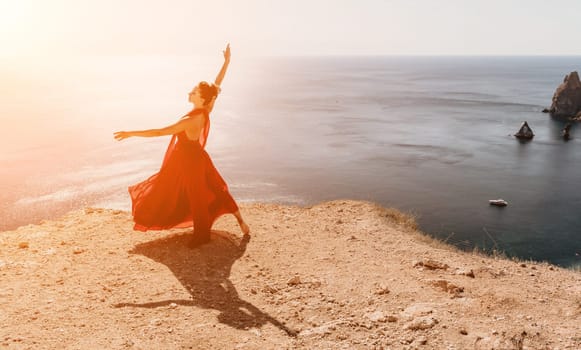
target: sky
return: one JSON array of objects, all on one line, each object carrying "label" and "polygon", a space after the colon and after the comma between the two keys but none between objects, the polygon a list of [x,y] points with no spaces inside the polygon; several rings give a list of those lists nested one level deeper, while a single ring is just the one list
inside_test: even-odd
[{"label": "sky", "polygon": [[145,0],[0,0],[0,58],[16,60],[28,58],[56,59],[60,56],[141,55],[204,55],[219,52],[228,41],[240,56],[374,55],[581,55],[581,47],[578,43],[581,1],[573,0],[373,0],[167,0],[163,1]]}]

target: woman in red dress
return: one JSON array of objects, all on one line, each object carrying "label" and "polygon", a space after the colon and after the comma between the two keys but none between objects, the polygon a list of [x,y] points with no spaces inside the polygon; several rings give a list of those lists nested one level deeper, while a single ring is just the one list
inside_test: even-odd
[{"label": "woman in red dress", "polygon": [[201,81],[189,94],[189,102],[193,103],[195,108],[173,125],[158,129],[116,132],[115,137],[118,141],[132,136],[151,137],[173,135],[167,150],[160,170],[148,179],[128,188],[132,201],[132,212],[135,224],[133,229],[142,231],[189,227],[194,226],[194,234],[189,245],[193,247],[201,245],[210,241],[210,231],[213,223],[219,216],[230,213],[235,216],[243,233],[248,236],[250,230],[241,215],[237,205],[230,193],[224,180],[214,166],[208,154],[204,149],[209,130],[209,114],[212,109],[230,60],[229,44],[224,52],[225,61],[213,85]]}]

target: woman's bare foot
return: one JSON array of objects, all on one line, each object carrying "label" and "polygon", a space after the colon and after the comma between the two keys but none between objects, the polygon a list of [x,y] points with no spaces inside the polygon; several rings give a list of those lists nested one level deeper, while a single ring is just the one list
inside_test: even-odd
[{"label": "woman's bare foot", "polygon": [[240,227],[241,230],[244,235],[249,235],[250,233],[250,229],[248,225],[243,221],[239,223]]}]

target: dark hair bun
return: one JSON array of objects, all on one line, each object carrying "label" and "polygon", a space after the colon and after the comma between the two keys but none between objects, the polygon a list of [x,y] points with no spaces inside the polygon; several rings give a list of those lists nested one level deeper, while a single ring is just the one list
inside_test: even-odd
[{"label": "dark hair bun", "polygon": [[211,103],[213,100],[218,94],[218,87],[213,84],[210,84],[204,81],[203,81],[199,83],[198,87],[200,91],[200,95],[204,100],[204,104],[205,106]]}]

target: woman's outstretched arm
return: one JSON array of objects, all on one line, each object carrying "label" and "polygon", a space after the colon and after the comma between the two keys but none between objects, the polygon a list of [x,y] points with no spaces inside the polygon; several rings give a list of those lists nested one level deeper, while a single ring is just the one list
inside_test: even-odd
[{"label": "woman's outstretched arm", "polygon": [[201,118],[189,118],[187,119],[181,120],[176,123],[163,128],[155,129],[142,130],[128,131],[120,131],[114,133],[114,138],[120,141],[126,138],[131,137],[154,137],[170,135],[176,134],[183,131],[187,129],[193,134],[198,134],[200,133],[203,122]]}]

